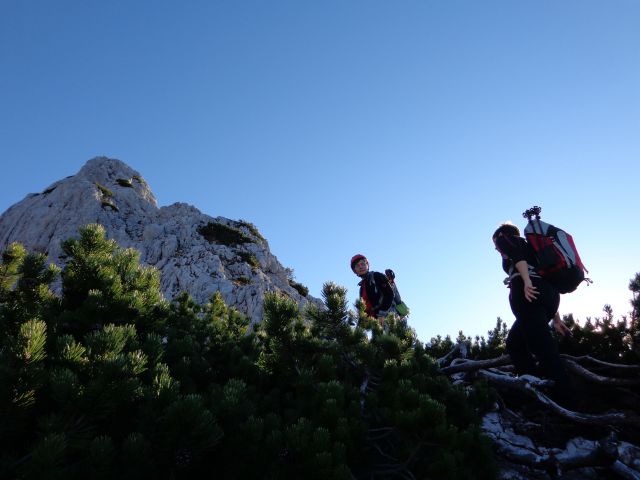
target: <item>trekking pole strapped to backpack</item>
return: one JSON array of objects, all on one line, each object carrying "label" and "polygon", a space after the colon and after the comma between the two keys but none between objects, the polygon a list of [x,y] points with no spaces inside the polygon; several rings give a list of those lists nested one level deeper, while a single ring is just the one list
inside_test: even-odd
[{"label": "trekking pole strapped to backpack", "polygon": [[527,219],[528,223],[524,231],[526,239],[535,252],[539,262],[538,273],[557,288],[560,293],[569,293],[575,290],[582,281],[593,282],[584,276],[588,271],[583,264],[571,235],[561,229],[540,220],[541,207],[535,206],[523,212],[523,217]]}]

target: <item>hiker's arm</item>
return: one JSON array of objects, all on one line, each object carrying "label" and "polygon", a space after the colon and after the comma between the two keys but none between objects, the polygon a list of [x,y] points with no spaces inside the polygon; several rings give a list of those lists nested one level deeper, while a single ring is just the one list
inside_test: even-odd
[{"label": "hiker's arm", "polygon": [[536,299],[538,293],[537,288],[533,285],[529,274],[527,261],[523,260],[519,260],[515,265],[516,269],[522,278],[524,283],[524,294],[526,299],[530,302]]},{"label": "hiker's arm", "polygon": [[525,259],[525,254],[522,247],[523,240],[516,237],[512,238],[501,236],[496,239],[496,246],[500,252],[507,256],[514,264],[517,271],[523,280],[524,284],[524,297],[530,302],[536,299],[538,293],[536,288],[532,284],[528,269],[528,265]]},{"label": "hiker's arm", "polygon": [[563,336],[573,337],[571,336],[573,336],[571,331],[564,323],[561,318],[559,313],[557,311],[556,313],[553,320],[553,326],[555,330]]}]

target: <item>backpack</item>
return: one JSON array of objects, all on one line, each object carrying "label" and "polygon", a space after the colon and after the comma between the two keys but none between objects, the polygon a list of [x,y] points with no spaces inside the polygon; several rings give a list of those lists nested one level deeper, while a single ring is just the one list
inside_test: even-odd
[{"label": "backpack", "polygon": [[540,220],[541,207],[535,206],[523,212],[523,217],[529,220],[524,232],[526,239],[533,249],[538,259],[538,267],[537,272],[548,281],[561,293],[571,293],[584,281],[592,283],[591,279],[585,278],[585,273],[589,271],[584,267],[574,242],[572,236],[563,230]]},{"label": "backpack", "polygon": [[395,273],[390,269],[386,269],[385,274],[394,293],[394,298],[393,305],[396,311],[401,317],[405,317],[410,313],[409,308],[402,300],[395,281]]}]

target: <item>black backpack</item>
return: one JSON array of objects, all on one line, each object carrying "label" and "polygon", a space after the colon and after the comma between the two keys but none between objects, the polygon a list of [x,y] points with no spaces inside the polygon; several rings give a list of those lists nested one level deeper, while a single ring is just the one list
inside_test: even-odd
[{"label": "black backpack", "polygon": [[541,207],[535,206],[523,212],[523,217],[529,220],[524,232],[525,238],[533,249],[538,259],[538,267],[537,272],[554,286],[561,293],[571,293],[584,281],[591,283],[593,282],[584,275],[589,272],[584,266],[571,235],[561,229],[540,220]]},{"label": "black backpack", "polygon": [[401,317],[407,316],[410,312],[409,307],[403,302],[397,287],[395,283],[395,273],[390,269],[386,269],[385,274],[392,289],[394,293],[394,299],[393,303],[396,311]]}]

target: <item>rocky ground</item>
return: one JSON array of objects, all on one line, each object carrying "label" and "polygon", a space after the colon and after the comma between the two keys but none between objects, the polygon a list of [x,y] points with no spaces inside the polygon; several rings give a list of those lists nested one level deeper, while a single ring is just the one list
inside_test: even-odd
[{"label": "rocky ground", "polygon": [[503,479],[621,479],[640,480],[640,365],[625,365],[603,362],[587,356],[579,357],[563,356],[571,377],[575,395],[575,404],[568,409],[554,401],[550,395],[551,381],[531,376],[515,376],[508,355],[488,360],[469,360],[464,358],[465,348],[459,345],[451,354],[439,360],[441,370],[455,382],[471,388],[472,383],[484,378],[495,391],[497,399],[493,410],[483,417],[483,430],[493,440],[501,467]]}]

